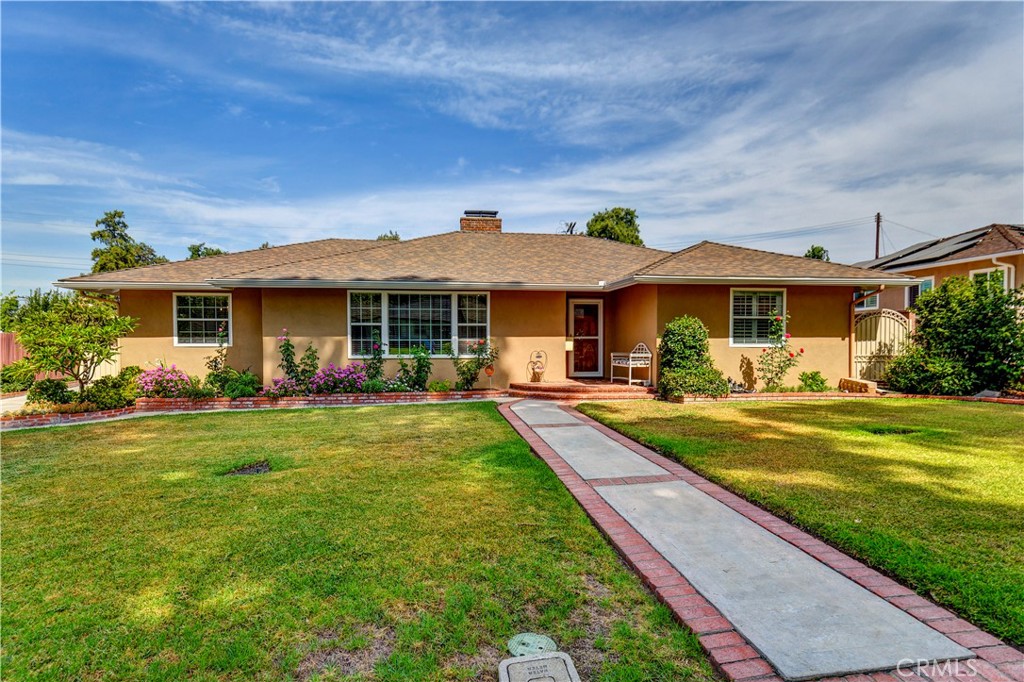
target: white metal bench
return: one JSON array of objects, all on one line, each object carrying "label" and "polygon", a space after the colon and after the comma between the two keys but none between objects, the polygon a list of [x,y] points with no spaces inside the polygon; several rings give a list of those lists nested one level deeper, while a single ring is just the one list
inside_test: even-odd
[{"label": "white metal bench", "polygon": [[[637,344],[631,352],[625,353],[611,353],[611,381],[618,379],[626,381],[630,384],[639,383],[647,386],[651,385],[651,370],[652,354],[649,348],[642,342]],[[643,369],[647,370],[647,379],[633,379],[633,369]],[[628,376],[615,376],[615,368],[621,368],[628,371]]]}]

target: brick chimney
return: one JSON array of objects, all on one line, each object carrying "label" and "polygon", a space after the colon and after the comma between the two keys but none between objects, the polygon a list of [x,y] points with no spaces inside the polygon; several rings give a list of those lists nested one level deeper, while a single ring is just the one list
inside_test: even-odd
[{"label": "brick chimney", "polygon": [[460,220],[460,230],[468,232],[502,232],[502,219],[498,217],[498,211],[486,210],[466,210]]}]

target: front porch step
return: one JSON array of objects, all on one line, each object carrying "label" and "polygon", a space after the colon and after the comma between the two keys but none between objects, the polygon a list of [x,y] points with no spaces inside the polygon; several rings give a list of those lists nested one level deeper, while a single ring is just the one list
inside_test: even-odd
[{"label": "front porch step", "polygon": [[507,394],[511,397],[558,401],[570,401],[574,402],[592,400],[598,401],[603,400],[653,400],[656,395],[654,391],[607,391],[549,390],[535,391],[510,388]]},{"label": "front porch step", "polygon": [[531,383],[522,382],[510,384],[510,389],[540,393],[563,393],[567,392],[580,393],[624,393],[651,394],[655,393],[655,388],[638,385],[628,385],[624,383],[592,382],[565,382],[551,383],[535,382]]}]

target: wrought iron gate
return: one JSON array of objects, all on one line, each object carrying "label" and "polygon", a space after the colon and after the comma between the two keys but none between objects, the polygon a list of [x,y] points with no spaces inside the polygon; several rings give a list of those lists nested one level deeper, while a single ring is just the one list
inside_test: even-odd
[{"label": "wrought iron gate", "polygon": [[858,314],[855,321],[854,377],[872,381],[880,381],[890,361],[901,353],[908,342],[911,329],[911,322],[906,316],[897,311],[885,309]]}]

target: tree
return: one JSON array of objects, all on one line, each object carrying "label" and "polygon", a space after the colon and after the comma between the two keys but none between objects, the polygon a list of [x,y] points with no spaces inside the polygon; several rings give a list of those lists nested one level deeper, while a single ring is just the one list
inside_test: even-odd
[{"label": "tree", "polygon": [[829,251],[822,246],[818,245],[812,245],[803,256],[806,258],[830,262]]},{"label": "tree", "polygon": [[35,373],[56,372],[73,378],[78,382],[81,396],[99,365],[113,358],[117,352],[117,339],[132,332],[138,320],[118,315],[116,309],[108,303],[81,297],[58,300],[49,310],[35,310],[18,323],[17,342],[24,348],[30,366]]},{"label": "tree", "polygon": [[13,291],[9,294],[3,296],[0,302],[0,331],[9,332],[16,331],[18,323],[29,315],[37,311],[47,311],[60,302],[69,300],[76,295],[71,292],[64,292],[55,289],[44,292],[40,287],[29,292],[28,296],[20,297],[16,296]]},{"label": "tree", "polygon": [[195,244],[190,244],[188,247],[189,254],[188,259],[191,260],[198,259],[211,256],[224,255],[228,253],[227,251],[213,247],[207,247],[205,242]]},{"label": "tree", "polygon": [[387,231],[389,232],[378,235],[376,239],[378,241],[399,241],[401,240],[400,236],[397,231],[391,230]]},{"label": "tree", "polygon": [[893,361],[886,374],[890,385],[897,390],[914,393],[972,394],[984,389],[1001,390],[1024,377],[1024,320],[1019,311],[1024,308],[1024,287],[1009,291],[1005,290],[1002,278],[981,276],[974,279],[958,276],[945,279],[939,287],[921,294],[915,304],[917,325],[906,353]]},{"label": "tree", "polygon": [[636,211],[628,208],[617,207],[594,214],[587,224],[587,236],[613,240],[632,245],[643,246],[643,242],[640,235]]},{"label": "tree", "polygon": [[128,234],[129,227],[121,210],[106,212],[103,217],[94,223],[99,229],[90,234],[93,241],[100,242],[104,246],[93,249],[91,255],[93,262],[92,272],[97,273],[113,271],[142,266],[168,262],[167,258],[157,255],[153,248],[143,242],[138,242]]}]

